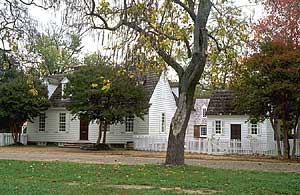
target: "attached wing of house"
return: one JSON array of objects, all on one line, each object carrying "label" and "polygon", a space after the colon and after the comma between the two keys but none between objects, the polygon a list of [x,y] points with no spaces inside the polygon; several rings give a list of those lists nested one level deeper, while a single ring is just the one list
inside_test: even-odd
[{"label": "attached wing of house", "polygon": [[248,116],[242,113],[236,112],[232,106],[231,102],[233,101],[233,92],[229,90],[214,90],[212,94],[208,107],[207,112],[207,122],[208,132],[207,134],[208,138],[222,140],[226,141],[235,140],[246,141],[244,142],[250,141],[254,139],[262,143],[267,143],[274,140],[274,135],[271,126],[270,122],[267,120],[261,123],[257,123],[253,124],[248,121]]}]

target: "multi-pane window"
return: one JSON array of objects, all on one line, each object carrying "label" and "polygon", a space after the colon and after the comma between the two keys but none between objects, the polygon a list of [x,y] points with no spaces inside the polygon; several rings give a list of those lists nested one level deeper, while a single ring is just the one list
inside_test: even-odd
[{"label": "multi-pane window", "polygon": [[250,133],[256,135],[258,134],[258,124],[254,123],[251,123],[251,129]]},{"label": "multi-pane window", "polygon": [[166,132],[166,117],[165,113],[161,113],[161,132]]},{"label": "multi-pane window", "polygon": [[39,118],[39,131],[45,131],[45,121],[46,117],[45,113],[40,113]]},{"label": "multi-pane window", "polygon": [[203,126],[205,125],[201,126],[200,127],[200,132],[201,136],[207,136],[207,126]]},{"label": "multi-pane window", "polygon": [[126,117],[125,126],[125,131],[128,132],[133,132],[134,126],[134,116],[128,116],[130,117]]},{"label": "multi-pane window", "polygon": [[203,108],[202,111],[202,117],[205,118],[207,117],[206,112],[207,112],[207,108]]},{"label": "multi-pane window", "polygon": [[59,131],[66,131],[66,113],[59,113]]},{"label": "multi-pane window", "polygon": [[220,120],[216,120],[215,123],[215,133],[217,134],[221,134],[222,132],[222,128],[221,121]]}]

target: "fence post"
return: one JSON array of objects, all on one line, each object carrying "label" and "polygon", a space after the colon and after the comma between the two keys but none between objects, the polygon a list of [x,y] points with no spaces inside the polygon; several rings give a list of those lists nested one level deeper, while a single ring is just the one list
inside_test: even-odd
[{"label": "fence post", "polygon": [[0,135],[0,146],[4,146],[4,134],[2,132]]},{"label": "fence post", "polygon": [[212,144],[212,140],[210,139],[209,138],[207,147],[208,151],[208,154],[212,154],[212,146],[213,148]]}]

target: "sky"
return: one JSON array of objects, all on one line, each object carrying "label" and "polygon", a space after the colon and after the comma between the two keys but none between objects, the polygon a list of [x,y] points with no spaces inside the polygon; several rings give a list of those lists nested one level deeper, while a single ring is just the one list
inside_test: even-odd
[{"label": "sky", "polygon": [[[36,7],[30,7],[30,13],[33,18],[39,22],[39,24],[45,28],[49,23],[53,23],[60,24],[61,22],[61,18],[59,14],[52,11],[46,11],[40,8]],[[253,19],[256,20],[262,16],[262,12],[263,12],[262,6],[251,3],[250,4],[248,0],[235,0],[235,4],[239,6],[243,6],[243,11],[245,15],[249,16],[253,16]],[[101,49],[101,45],[100,43],[95,36],[87,35],[85,37],[84,35],[82,42],[84,47],[83,49],[83,53],[88,53],[97,52],[97,50]]]}]

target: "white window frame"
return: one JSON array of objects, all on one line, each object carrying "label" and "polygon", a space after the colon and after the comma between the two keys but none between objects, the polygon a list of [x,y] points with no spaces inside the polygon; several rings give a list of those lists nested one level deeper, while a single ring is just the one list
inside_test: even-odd
[{"label": "white window frame", "polygon": [[255,136],[260,134],[260,125],[257,123],[249,123],[249,133],[250,135],[254,135]]},{"label": "white window frame", "polygon": [[161,117],[160,130],[161,133],[166,133],[166,113],[162,112],[164,113],[161,113]]},{"label": "white window frame", "polygon": [[46,126],[46,113],[40,113],[39,118],[39,132],[45,132]]},{"label": "white window frame", "polygon": [[134,116],[129,116],[125,118],[125,132],[130,133],[132,133],[134,130]]},{"label": "white window frame", "polygon": [[[200,137],[207,137],[207,133],[208,133],[207,130],[207,125],[200,125]],[[206,134],[202,134],[202,128],[204,128],[205,126],[206,131],[205,129],[206,133]]]},{"label": "white window frame", "polygon": [[[61,132],[66,132],[67,126],[67,120],[66,122],[67,118],[67,114],[64,112],[60,112],[59,115],[59,124],[58,131]],[[64,120],[64,121],[62,120],[63,118]]]},{"label": "white window frame", "polygon": [[[220,135],[222,134],[222,120],[215,120],[215,124],[214,131],[215,129],[215,134]],[[217,123],[219,123],[219,127],[217,129]]]}]

